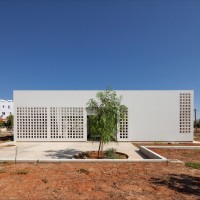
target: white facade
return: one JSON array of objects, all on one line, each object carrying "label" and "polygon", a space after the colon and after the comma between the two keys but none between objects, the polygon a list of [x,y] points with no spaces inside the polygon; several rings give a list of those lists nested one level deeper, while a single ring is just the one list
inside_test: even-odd
[{"label": "white facade", "polygon": [[[18,141],[87,141],[87,117],[86,104],[90,98],[95,98],[97,91],[77,91],[14,91],[14,101],[15,105],[14,112],[14,139]],[[188,90],[164,91],[146,91],[120,90],[116,93],[123,96],[122,104],[126,105],[128,108],[128,114],[126,119],[121,122],[122,127],[117,136],[118,141],[193,141],[193,108],[194,102],[193,91]]]},{"label": "white facade", "polygon": [[10,115],[13,114],[13,101],[11,100],[6,100],[0,99],[0,117],[4,119]]}]

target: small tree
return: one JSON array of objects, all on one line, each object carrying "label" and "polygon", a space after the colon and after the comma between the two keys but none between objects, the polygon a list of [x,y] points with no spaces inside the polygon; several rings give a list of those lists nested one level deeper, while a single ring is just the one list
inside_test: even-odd
[{"label": "small tree", "polygon": [[109,142],[113,139],[115,139],[116,133],[117,135],[118,125],[120,118],[123,118],[127,110],[127,106],[121,105],[122,96],[118,97],[117,98],[116,92],[109,88],[104,91],[97,92],[96,96],[98,100],[92,99],[91,98],[87,104],[87,108],[88,110],[91,114],[90,119],[90,123],[89,128],[91,133],[94,137],[99,136],[100,138],[99,146],[98,151],[98,155],[99,157],[103,155],[103,148],[104,144]]},{"label": "small tree", "polygon": [[9,115],[7,118],[7,126],[11,128],[13,127],[13,117],[14,119],[13,115]]}]

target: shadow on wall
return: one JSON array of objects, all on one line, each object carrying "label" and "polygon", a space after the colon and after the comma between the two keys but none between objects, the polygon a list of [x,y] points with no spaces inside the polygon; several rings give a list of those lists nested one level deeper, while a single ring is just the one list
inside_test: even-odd
[{"label": "shadow on wall", "polygon": [[198,197],[200,197],[200,177],[198,177],[182,174],[170,174],[160,178],[151,178],[150,182],[156,185],[165,186],[166,186],[171,189],[184,194],[194,195]]},{"label": "shadow on wall", "polygon": [[79,151],[75,149],[65,149],[63,150],[56,150],[58,151],[54,150],[49,150],[44,152],[48,153],[44,156],[48,156],[55,159],[71,159],[73,156],[74,155],[81,152],[82,151]]}]

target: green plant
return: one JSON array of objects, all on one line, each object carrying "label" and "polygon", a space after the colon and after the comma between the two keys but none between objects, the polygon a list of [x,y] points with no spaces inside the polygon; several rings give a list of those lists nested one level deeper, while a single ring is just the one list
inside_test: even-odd
[{"label": "green plant", "polygon": [[119,120],[124,118],[124,117],[127,112],[127,107],[123,105],[121,105],[122,96],[118,97],[117,98],[116,92],[109,88],[104,91],[97,92],[96,96],[98,100],[92,99],[91,98],[87,104],[87,110],[90,114],[90,123],[89,127],[91,135],[95,138],[95,137],[99,137],[100,139],[98,151],[98,155],[99,157],[103,155],[103,147],[105,143],[107,143],[116,138],[116,134],[118,129]]},{"label": "green plant", "polygon": [[167,175],[163,177],[163,180],[165,184],[169,185],[170,183],[170,176]]},{"label": "green plant", "polygon": [[13,127],[13,123],[14,119],[13,115],[9,115],[7,118],[7,122],[6,125],[11,128]]},{"label": "green plant", "polygon": [[5,127],[5,122],[4,121],[0,121],[0,128]]},{"label": "green plant", "polygon": [[21,169],[19,170],[18,170],[14,173],[19,174],[28,174],[30,172],[26,169]]},{"label": "green plant", "polygon": [[194,169],[199,169],[200,171],[200,163],[196,162],[187,162],[184,164],[188,167],[190,167]]},{"label": "green plant", "polygon": [[110,148],[105,151],[104,152],[104,157],[108,159],[118,159],[119,157],[116,153],[116,149],[112,148]]}]

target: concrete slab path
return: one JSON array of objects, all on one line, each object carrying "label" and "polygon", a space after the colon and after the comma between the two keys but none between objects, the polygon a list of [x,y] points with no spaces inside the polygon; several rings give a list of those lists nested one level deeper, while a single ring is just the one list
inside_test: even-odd
[{"label": "concrete slab path", "polygon": [[[83,151],[96,151],[98,148],[99,143],[97,142],[13,142],[9,143],[5,143],[0,145],[0,161],[5,160],[3,161],[10,160],[15,160],[15,156],[17,152],[17,160],[38,160],[53,159],[51,160],[58,159],[68,159],[72,158],[73,155]],[[143,159],[141,155],[138,153],[139,149],[129,142],[120,142],[118,143],[112,142],[109,143],[104,146],[104,150],[110,148],[114,148],[118,151],[127,154],[129,157],[129,159]]]}]

